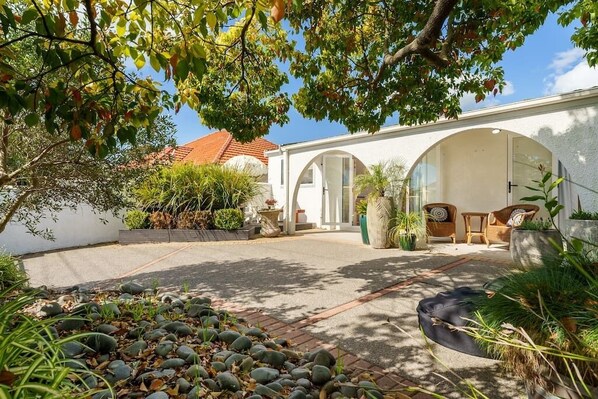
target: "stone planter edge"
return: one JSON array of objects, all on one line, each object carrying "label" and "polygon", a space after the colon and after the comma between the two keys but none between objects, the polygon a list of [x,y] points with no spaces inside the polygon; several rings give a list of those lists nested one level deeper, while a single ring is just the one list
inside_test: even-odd
[{"label": "stone planter edge", "polygon": [[175,242],[208,242],[221,241],[248,240],[253,237],[255,228],[248,226],[245,228],[231,231],[221,230],[203,230],[181,229],[145,229],[119,230],[119,244],[127,245],[126,244]]}]

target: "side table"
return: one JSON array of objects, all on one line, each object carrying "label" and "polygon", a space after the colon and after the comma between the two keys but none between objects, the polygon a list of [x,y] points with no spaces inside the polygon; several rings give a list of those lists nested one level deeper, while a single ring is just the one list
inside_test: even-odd
[{"label": "side table", "polygon": [[[484,222],[488,214],[483,212],[461,212],[462,216],[463,216],[466,233],[467,239],[467,244],[471,246],[471,240],[473,236],[479,237],[482,243],[486,243],[483,230],[484,226]],[[471,220],[472,217],[479,217],[480,219],[479,230],[472,230]]]}]

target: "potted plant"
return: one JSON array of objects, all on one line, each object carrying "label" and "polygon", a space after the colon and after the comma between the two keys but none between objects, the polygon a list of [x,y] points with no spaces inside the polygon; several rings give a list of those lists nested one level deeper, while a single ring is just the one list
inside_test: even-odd
[{"label": "potted plant", "polygon": [[367,228],[370,244],[374,248],[389,248],[388,234],[390,221],[393,207],[393,198],[399,191],[404,181],[406,168],[402,162],[398,161],[386,161],[369,166],[369,173],[360,174],[355,177],[354,185],[357,193],[367,193],[368,204],[367,205]]},{"label": "potted plant", "polygon": [[539,267],[548,263],[558,262],[560,259],[560,253],[563,247],[560,233],[556,229],[552,229],[552,222],[541,218],[537,220],[523,220],[520,225],[514,228],[511,233],[510,250],[511,257],[513,261],[517,266],[525,268]]},{"label": "potted plant", "polygon": [[580,208],[572,213],[566,224],[566,235],[569,241],[576,238],[582,241],[583,245],[583,250],[586,252],[592,252],[598,255],[598,249],[588,244],[592,242],[598,242],[598,212],[591,212],[585,211]]},{"label": "potted plant", "polygon": [[395,216],[391,221],[394,225],[389,232],[389,236],[392,243],[398,243],[401,249],[409,251],[415,251],[417,239],[425,238],[426,232],[425,220],[420,212],[412,212],[398,211]]},{"label": "potted plant", "polygon": [[362,241],[363,244],[368,245],[370,244],[369,239],[367,228],[367,200],[359,200],[356,205],[356,210],[359,216],[359,222]]}]

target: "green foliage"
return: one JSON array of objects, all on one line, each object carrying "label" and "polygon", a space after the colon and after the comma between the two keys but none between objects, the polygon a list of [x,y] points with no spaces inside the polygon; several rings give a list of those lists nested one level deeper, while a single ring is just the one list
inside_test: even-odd
[{"label": "green foliage", "polygon": [[579,209],[575,211],[571,214],[570,219],[577,220],[598,220],[598,212],[590,212]]},{"label": "green foliage", "polygon": [[358,214],[359,215],[367,215],[367,211],[368,201],[366,200],[360,200],[356,205],[356,211]]},{"label": "green foliage", "polygon": [[389,231],[389,239],[396,245],[402,235],[414,235],[420,239],[425,238],[426,232],[426,228],[425,221],[420,212],[407,212],[398,210],[390,222],[393,227]]},{"label": "green foliage", "polygon": [[133,229],[143,229],[149,227],[149,214],[146,212],[138,210],[129,210],[125,216],[125,223],[128,229],[132,230]]},{"label": "green foliage", "polygon": [[26,283],[27,277],[26,273],[20,269],[17,259],[10,255],[6,253],[0,253],[0,290],[4,290],[10,287],[19,287]]},{"label": "green foliage", "polygon": [[153,170],[147,161],[149,155],[173,143],[175,128],[169,117],[158,117],[154,125],[140,132],[135,146],[129,144],[116,146],[118,151],[101,159],[95,158],[77,144],[57,134],[49,134],[39,127],[27,128],[19,118],[9,123],[0,119],[0,129],[7,134],[7,145],[0,147],[0,155],[5,157],[6,163],[0,166],[0,233],[10,220],[24,224],[31,233],[41,235],[45,238],[51,238],[51,232],[41,230],[37,228],[41,215],[53,217],[64,208],[76,208],[84,204],[90,205],[100,215],[106,211],[117,215],[121,209],[131,207],[127,194],[130,184],[142,178]]},{"label": "green foliage", "polygon": [[0,396],[6,398],[82,398],[89,397],[94,393],[82,384],[83,378],[94,373],[86,369],[80,370],[73,370],[66,366],[61,349],[61,345],[69,341],[79,340],[85,335],[81,334],[60,339],[54,336],[53,326],[61,320],[57,318],[42,320],[35,319],[23,313],[23,309],[34,302],[34,292],[28,294],[17,291],[14,286],[0,291],[0,363],[2,367],[2,380],[0,384]]},{"label": "green foliage", "polygon": [[[327,118],[344,123],[351,130],[377,131],[391,115],[398,114],[402,125],[433,121],[442,116],[456,117],[460,111],[459,99],[466,93],[475,93],[478,101],[505,88],[503,70],[497,66],[506,52],[517,48],[543,24],[549,14],[562,10],[559,20],[562,25],[578,24],[571,40],[586,51],[590,66],[598,61],[595,2],[590,0],[505,2],[405,1],[370,2],[359,0],[289,2],[284,25],[269,17],[270,1],[220,3],[212,0],[188,2],[144,1],[131,8],[129,2],[68,0],[37,2],[0,0],[0,93],[0,108],[10,117],[22,112],[28,126],[38,126],[52,133],[64,129],[63,136],[85,144],[90,151],[105,156],[118,142],[134,142],[141,129],[153,121],[164,106],[178,110],[183,103],[198,111],[206,125],[229,129],[241,142],[266,134],[271,125],[286,123],[290,102],[283,88],[287,78],[281,66],[290,63],[290,73],[303,80],[303,86],[293,98],[296,110],[317,120]],[[177,87],[174,96],[162,91],[158,82],[125,69],[127,58],[140,70],[147,65]],[[22,48],[32,48],[34,63],[22,65]],[[302,34],[305,46],[297,46],[289,37]]]},{"label": "green foliage", "polygon": [[519,226],[518,225],[516,229],[523,230],[545,231],[552,228],[552,224],[550,220],[545,220],[541,218],[536,220],[523,220]]},{"label": "green foliage", "polygon": [[398,160],[396,161],[383,161],[370,166],[367,173],[356,175],[354,181],[354,186],[357,193],[368,192],[368,198],[371,199],[387,196],[394,197],[398,195],[402,187],[407,170],[403,161]]},{"label": "green foliage", "polygon": [[[595,386],[598,381],[596,359],[598,359],[598,319],[595,312],[598,301],[598,284],[586,278],[575,265],[564,264],[562,265],[549,265],[520,273],[511,273],[502,280],[500,286],[493,295],[480,297],[476,315],[485,325],[483,334],[490,334],[482,342],[520,376],[529,381],[536,381],[542,378],[543,355],[555,364],[559,372],[568,375],[568,370],[558,352],[578,355],[571,360],[578,367],[585,382]],[[505,324],[521,328],[533,343],[555,350],[554,354],[537,353],[527,348],[523,349],[518,345],[510,345],[496,340],[497,334]],[[521,335],[512,335],[511,340],[525,340]],[[586,265],[596,273],[596,266]]]},{"label": "green foliage", "polygon": [[134,195],[143,209],[167,212],[175,215],[185,211],[197,211],[204,210],[209,211],[226,208],[237,208],[253,198],[258,193],[258,186],[254,178],[245,172],[215,164],[201,165],[189,164],[185,163],[162,168],[139,185],[134,191]]},{"label": "green foliage", "polygon": [[228,230],[235,230],[240,228],[243,226],[244,218],[243,212],[238,209],[234,209],[228,208],[226,209],[219,209],[214,212],[214,224],[217,229]]}]

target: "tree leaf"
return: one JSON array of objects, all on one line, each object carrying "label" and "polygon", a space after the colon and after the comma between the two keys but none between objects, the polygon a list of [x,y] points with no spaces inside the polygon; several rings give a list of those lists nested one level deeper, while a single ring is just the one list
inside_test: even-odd
[{"label": "tree leaf", "polygon": [[39,14],[38,14],[37,10],[33,8],[29,8],[23,12],[21,19],[21,23],[22,25],[26,25],[28,24],[37,18]]},{"label": "tree leaf", "polygon": [[539,195],[535,195],[537,196],[532,196],[524,197],[519,200],[524,201],[532,202],[542,200],[544,199],[544,197]]},{"label": "tree leaf", "polygon": [[38,114],[36,113],[30,113],[24,118],[24,122],[25,122],[27,126],[32,127],[38,124],[40,120],[40,118]]},{"label": "tree leaf", "polygon": [[206,20],[209,27],[213,30],[214,30],[217,22],[217,18],[215,14],[211,12],[208,12],[206,15]]},{"label": "tree leaf", "polygon": [[135,60],[135,64],[138,69],[142,69],[146,62],[144,55],[143,57],[143,54],[140,54]]},{"label": "tree leaf", "polygon": [[155,54],[151,53],[150,56],[150,64],[152,67],[156,72],[160,71],[161,67],[160,63],[158,59]]}]

